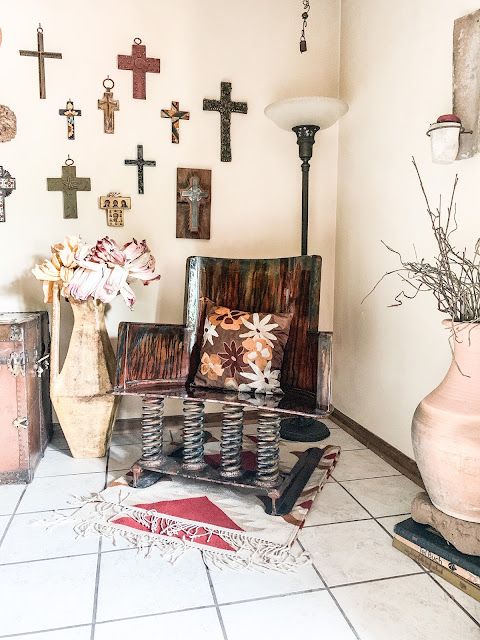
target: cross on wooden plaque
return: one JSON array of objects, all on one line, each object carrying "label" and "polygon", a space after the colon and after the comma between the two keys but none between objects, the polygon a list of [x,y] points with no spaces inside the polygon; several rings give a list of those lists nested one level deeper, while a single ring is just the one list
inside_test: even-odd
[{"label": "cross on wooden plaque", "polygon": [[[103,81],[103,85],[106,91],[104,93],[103,99],[98,100],[98,108],[104,111],[104,132],[108,134],[114,134],[114,112],[119,110],[119,101],[113,99],[113,94],[111,91],[114,86],[114,82],[108,77]],[[107,86],[105,82],[110,82],[112,86]]]},{"label": "cross on wooden plaque", "polygon": [[21,56],[25,56],[38,57],[39,77],[39,82],[40,98],[45,100],[46,96],[45,71],[44,59],[49,58],[62,59],[62,54],[60,53],[44,52],[43,29],[40,23],[37,32],[37,51],[20,50],[19,52]]},{"label": "cross on wooden plaque", "polygon": [[141,39],[135,38],[132,47],[132,56],[122,55],[118,55],[118,69],[123,70],[129,70],[133,71],[133,98],[140,99],[146,99],[146,72],[160,73],[160,59],[150,58],[146,58],[146,46],[141,44]]},{"label": "cross on wooden plaque", "polygon": [[9,172],[5,170],[1,165],[0,167],[0,222],[5,222],[5,197],[8,197],[16,187],[16,182],[15,178],[12,178]]},{"label": "cross on wooden plaque", "polygon": [[199,209],[198,205],[201,200],[208,198],[209,194],[201,189],[199,186],[199,180],[197,176],[194,176],[190,188],[186,190],[182,190],[181,195],[188,198],[191,202],[190,229],[193,231],[198,231],[199,219],[198,213]]},{"label": "cross on wooden plaque", "polygon": [[137,145],[137,160],[127,159],[124,160],[125,165],[137,165],[138,185],[138,194],[144,194],[144,177],[143,170],[144,166],[151,167],[156,167],[156,161],[147,161],[143,159],[143,145]]},{"label": "cross on wooden plaque", "polygon": [[205,239],[210,239],[211,195],[211,170],[197,169],[177,168],[177,197],[176,238]]},{"label": "cross on wooden plaque", "polygon": [[67,219],[78,217],[77,208],[77,191],[91,191],[91,185],[90,178],[80,178],[76,176],[76,168],[73,161],[69,156],[62,168],[62,178],[47,178],[47,191],[63,191],[63,217]]},{"label": "cross on wooden plaque", "polygon": [[76,116],[82,116],[81,110],[75,110],[74,107],[73,101],[67,100],[65,109],[59,109],[59,115],[67,117],[67,137],[70,141],[75,139],[75,124],[74,120]]},{"label": "cross on wooden plaque", "polygon": [[179,102],[172,101],[171,105],[172,105],[171,109],[161,109],[161,118],[171,118],[172,134],[172,143],[179,143],[179,121],[182,119],[189,120],[190,116],[190,112],[179,111]]},{"label": "cross on wooden plaque", "polygon": [[231,112],[246,114],[248,109],[247,103],[243,102],[237,102],[231,101],[232,84],[229,82],[221,82],[221,95],[220,100],[206,99],[203,100],[203,110],[218,111],[221,117],[221,162],[228,162],[232,161],[231,150],[230,130],[231,124]]}]

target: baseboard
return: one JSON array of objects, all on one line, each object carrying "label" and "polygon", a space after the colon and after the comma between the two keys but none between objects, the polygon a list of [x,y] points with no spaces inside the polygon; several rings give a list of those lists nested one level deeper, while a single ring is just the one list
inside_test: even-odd
[{"label": "baseboard", "polygon": [[353,436],[372,451],[420,487],[425,489],[416,462],[388,443],[378,436],[374,434],[358,423],[335,408],[330,419],[348,433]]}]

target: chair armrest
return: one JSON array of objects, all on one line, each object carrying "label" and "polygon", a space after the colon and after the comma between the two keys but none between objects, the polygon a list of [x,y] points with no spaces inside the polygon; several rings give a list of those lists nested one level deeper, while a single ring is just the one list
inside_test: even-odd
[{"label": "chair armrest", "polygon": [[163,325],[147,323],[138,323],[124,322],[119,324],[115,391],[125,390],[130,385],[141,383],[169,384],[173,382],[182,383],[187,379],[189,364],[189,339],[191,331],[183,325]]},{"label": "chair armrest", "polygon": [[321,409],[330,413],[334,410],[331,404],[331,382],[332,360],[332,332],[320,331],[318,335],[317,388],[317,408]]}]

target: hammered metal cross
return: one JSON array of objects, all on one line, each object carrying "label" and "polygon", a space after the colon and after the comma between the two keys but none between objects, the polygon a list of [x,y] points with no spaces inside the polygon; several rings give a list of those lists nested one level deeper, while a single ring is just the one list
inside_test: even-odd
[{"label": "hammered metal cross", "polygon": [[16,182],[15,178],[12,178],[9,172],[5,170],[1,165],[0,167],[0,222],[5,222],[5,197],[8,197],[16,187]]},{"label": "hammered metal cross", "polygon": [[198,215],[199,211],[198,203],[203,199],[208,198],[208,192],[204,192],[199,186],[199,182],[198,177],[194,176],[192,180],[192,186],[187,190],[183,190],[181,193],[182,197],[187,197],[191,202],[191,231],[198,231],[199,217]]},{"label": "hammered metal cross", "polygon": [[181,119],[185,120],[189,120],[190,116],[190,112],[184,111],[179,111],[179,102],[172,101],[171,105],[171,109],[161,109],[161,118],[171,118],[172,134],[172,143],[179,143],[179,123]]},{"label": "hammered metal cross", "polygon": [[73,101],[67,99],[66,108],[64,109],[59,109],[59,115],[67,117],[67,137],[70,141],[75,139],[75,116],[81,116],[82,114],[81,110],[75,110],[74,107]]},{"label": "hammered metal cross", "polygon": [[[98,100],[98,108],[104,111],[104,132],[108,134],[114,134],[114,112],[120,109],[118,100],[114,100],[112,90],[114,86],[114,82],[107,76],[103,83],[105,90],[103,98]],[[112,86],[107,86],[105,82],[110,82]]]},{"label": "hammered metal cross", "polygon": [[151,167],[156,167],[156,161],[147,161],[143,159],[143,145],[137,145],[137,160],[127,159],[124,160],[125,165],[137,165],[138,189],[138,194],[144,194],[144,175],[143,170],[144,166]]},{"label": "hammered metal cross", "polygon": [[221,162],[228,162],[232,161],[230,132],[231,124],[231,113],[239,113],[246,114],[248,109],[247,103],[243,102],[235,102],[231,100],[232,83],[228,82],[221,82],[221,95],[220,100],[206,99],[203,100],[203,110],[214,111],[219,111],[221,118]]},{"label": "hammered metal cross", "polygon": [[45,71],[44,59],[49,58],[62,59],[62,53],[44,52],[43,29],[40,23],[37,32],[37,51],[21,50],[19,52],[21,56],[38,57],[39,77],[39,82],[40,98],[45,100],[46,96]]},{"label": "hammered metal cross", "polygon": [[146,46],[141,44],[141,39],[135,38],[132,48],[132,56],[122,55],[118,55],[118,69],[123,70],[129,70],[133,71],[133,98],[140,99],[146,99],[146,72],[156,73],[160,73],[160,59],[150,58],[146,58]]},{"label": "hammered metal cross", "polygon": [[47,178],[47,191],[63,191],[63,209],[64,207],[63,217],[67,219],[78,217],[77,208],[77,191],[91,191],[91,185],[90,178],[80,178],[76,176],[76,168],[73,163],[70,157],[62,167],[62,178]]}]

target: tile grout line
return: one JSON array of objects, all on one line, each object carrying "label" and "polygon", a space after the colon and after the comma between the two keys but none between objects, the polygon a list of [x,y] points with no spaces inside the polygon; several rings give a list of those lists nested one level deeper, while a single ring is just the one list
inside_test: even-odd
[{"label": "tile grout line", "polygon": [[[312,560],[312,566],[315,572],[319,578],[338,609],[353,633],[358,640],[362,640],[361,639],[355,628],[340,605],[336,598],[327,584],[320,572]],[[306,552],[305,548],[297,537],[297,541],[303,552]]]},{"label": "tile grout line", "polygon": [[454,595],[447,591],[444,587],[440,582],[436,580],[437,576],[427,571],[427,575],[439,586],[441,590],[445,592],[449,598],[451,598],[464,613],[480,628],[480,621],[478,620],[455,599]]},{"label": "tile grout line", "polygon": [[210,571],[204,559],[202,553],[202,559],[206,572],[211,592],[219,622],[224,640],[228,640],[226,631],[222,615],[216,594],[211,576]]},{"label": "tile grout line", "polygon": [[45,633],[66,630],[81,628],[89,627],[91,623],[84,623],[86,624],[73,625],[64,627],[60,627],[51,629],[46,629],[31,631],[16,633],[15,634],[1,635],[0,639],[4,639],[22,637],[30,635],[34,636],[39,635]]},{"label": "tile grout line", "polygon": [[22,493],[18,499],[12,514],[5,514],[6,516],[10,515],[10,518],[4,531],[3,534],[0,539],[0,546],[1,546],[6,536],[17,510],[20,503],[26,491],[28,485],[25,485],[24,489],[23,489]]},{"label": "tile grout line", "polygon": [[[90,640],[94,640],[95,634],[98,605],[98,601],[100,578],[102,551],[102,536],[99,536],[96,573],[94,591],[92,614],[91,631]],[[104,480],[104,486],[103,490],[105,490],[108,484],[108,470],[110,454],[110,447],[106,453],[105,471]]]}]

